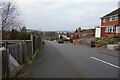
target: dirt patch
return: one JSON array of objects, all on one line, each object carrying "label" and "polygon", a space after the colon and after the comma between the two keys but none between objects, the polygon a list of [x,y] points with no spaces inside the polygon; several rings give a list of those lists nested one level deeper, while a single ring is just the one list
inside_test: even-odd
[{"label": "dirt patch", "polygon": [[22,66],[22,67],[18,73],[17,73],[13,79],[13,80],[17,80],[17,78],[26,78],[28,75],[30,71],[30,65],[34,62],[31,60],[33,59],[29,60],[23,65]]}]

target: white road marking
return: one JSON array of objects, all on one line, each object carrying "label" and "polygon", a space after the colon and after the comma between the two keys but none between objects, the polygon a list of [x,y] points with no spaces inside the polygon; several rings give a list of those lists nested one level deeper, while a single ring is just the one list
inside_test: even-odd
[{"label": "white road marking", "polygon": [[120,67],[110,63],[100,59],[93,57],[91,57],[91,58],[104,63],[114,67],[120,69]]}]

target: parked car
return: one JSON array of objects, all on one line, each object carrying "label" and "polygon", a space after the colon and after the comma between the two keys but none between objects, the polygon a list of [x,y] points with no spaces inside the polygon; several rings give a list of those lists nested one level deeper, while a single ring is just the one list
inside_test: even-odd
[{"label": "parked car", "polygon": [[63,39],[58,39],[58,43],[64,43]]}]

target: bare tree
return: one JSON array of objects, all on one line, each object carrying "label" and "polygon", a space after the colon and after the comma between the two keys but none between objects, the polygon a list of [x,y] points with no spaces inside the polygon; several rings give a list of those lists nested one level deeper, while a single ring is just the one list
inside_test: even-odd
[{"label": "bare tree", "polygon": [[0,12],[1,24],[2,30],[10,30],[16,27],[18,27],[18,21],[17,23],[18,15],[19,15],[18,12],[16,5],[16,3],[11,0],[0,0]]}]

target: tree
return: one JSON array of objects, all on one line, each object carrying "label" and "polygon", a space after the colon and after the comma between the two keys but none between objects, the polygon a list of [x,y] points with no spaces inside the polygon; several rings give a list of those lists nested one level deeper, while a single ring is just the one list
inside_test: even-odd
[{"label": "tree", "polygon": [[76,28],[75,33],[78,33],[78,30]]},{"label": "tree", "polygon": [[18,34],[19,34],[17,30],[13,29],[11,31],[11,39],[14,40],[18,38]]},{"label": "tree", "polygon": [[16,27],[18,26],[17,19],[18,21],[18,12],[17,14],[18,11],[16,5],[16,3],[11,0],[1,0],[0,3],[0,12],[1,24],[2,30],[11,30]]},{"label": "tree", "polygon": [[20,27],[21,32],[26,32],[27,30],[25,26],[21,28]]},{"label": "tree", "polygon": [[70,33],[67,32],[67,37],[70,37]]},{"label": "tree", "polygon": [[30,35],[27,31],[26,27],[24,26],[21,28],[20,26],[20,29],[21,33],[20,31],[19,35],[18,39],[23,40],[29,40],[30,39]]}]

